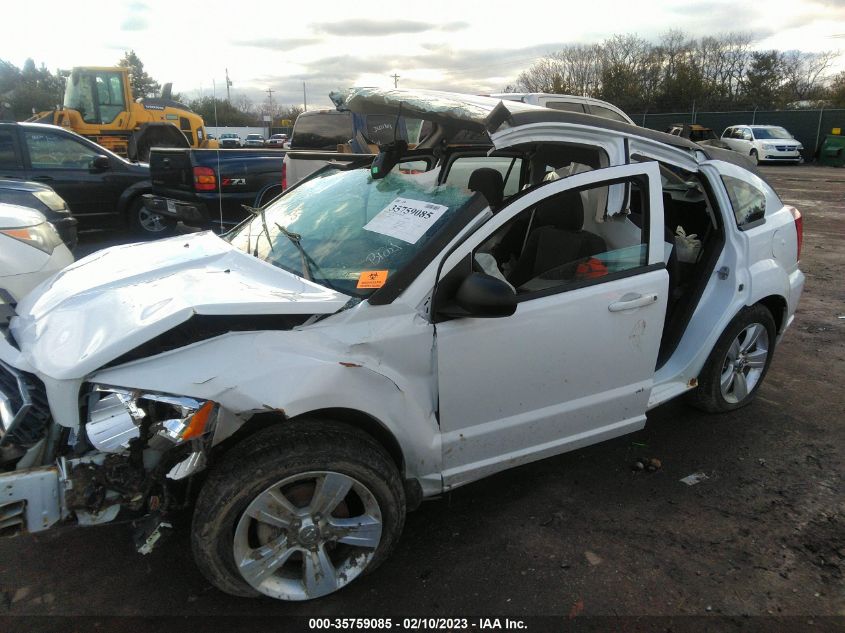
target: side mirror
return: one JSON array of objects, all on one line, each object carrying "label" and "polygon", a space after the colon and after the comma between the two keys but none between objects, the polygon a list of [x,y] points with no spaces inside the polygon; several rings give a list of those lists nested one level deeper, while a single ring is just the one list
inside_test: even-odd
[{"label": "side mirror", "polygon": [[95,172],[100,172],[108,170],[110,167],[110,161],[108,156],[102,155],[96,155],[91,161],[89,167],[90,171]]},{"label": "side mirror", "polygon": [[517,295],[513,287],[503,280],[484,273],[474,272],[462,281],[452,301],[437,311],[440,315],[457,318],[462,317],[491,318],[511,316],[516,311],[517,303]]}]

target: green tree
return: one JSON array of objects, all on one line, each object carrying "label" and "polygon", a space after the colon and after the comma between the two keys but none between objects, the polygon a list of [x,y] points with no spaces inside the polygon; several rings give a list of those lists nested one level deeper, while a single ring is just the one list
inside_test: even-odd
[{"label": "green tree", "polygon": [[260,115],[250,112],[245,112],[239,109],[224,99],[217,99],[207,96],[202,98],[193,100],[188,103],[189,107],[203,118],[206,125],[213,126],[259,126],[263,124]]},{"label": "green tree", "polygon": [[144,69],[144,65],[134,50],[125,51],[124,55],[118,63],[118,66],[129,68],[130,83],[132,92],[134,98],[156,96],[160,93],[161,85],[150,76]]},{"label": "green tree", "polygon": [[784,78],[784,73],[782,54],[774,50],[755,52],[751,53],[751,62],[743,84],[743,95],[748,105],[763,109],[778,105],[780,100],[781,92],[780,88]]},{"label": "green tree", "polygon": [[55,109],[62,101],[64,86],[64,80],[59,74],[53,75],[43,64],[38,68],[32,59],[27,59],[21,71],[9,62],[0,60],[0,108],[3,118],[13,118],[17,120],[23,120],[29,118],[34,113],[46,110]]}]

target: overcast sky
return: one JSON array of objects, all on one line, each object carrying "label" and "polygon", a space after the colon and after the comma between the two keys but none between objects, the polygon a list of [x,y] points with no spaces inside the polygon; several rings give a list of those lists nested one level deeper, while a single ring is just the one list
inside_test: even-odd
[{"label": "overcast sky", "polygon": [[6,3],[2,10],[5,27],[0,42],[0,57],[20,67],[28,56],[52,70],[82,65],[114,65],[126,50],[134,49],[156,81],[174,83],[174,91],[189,97],[211,94],[215,82],[218,97],[225,95],[225,68],[232,82],[232,99],[243,93],[259,104],[270,87],[276,104],[303,104],[302,85],[305,81],[309,105],[329,105],[328,91],[353,86],[392,86],[394,72],[403,88],[434,88],[476,93],[500,91],[537,58],[568,43],[596,43],[615,33],[634,34],[653,40],[670,28],[679,28],[694,36],[741,30],[757,35],[756,47],[815,51],[845,48],[845,0],[654,0],[643,2],[601,0],[548,2],[431,0],[422,3],[319,0],[279,1],[253,0],[189,2],[156,0],[72,1],[45,0],[35,7],[24,2]]}]

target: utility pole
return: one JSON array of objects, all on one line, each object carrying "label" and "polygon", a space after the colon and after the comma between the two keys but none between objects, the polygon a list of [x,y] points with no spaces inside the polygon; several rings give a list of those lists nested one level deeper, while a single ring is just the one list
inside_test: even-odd
[{"label": "utility pole", "polygon": [[306,85],[305,81],[302,82],[303,88],[303,111],[307,111],[307,104],[306,89]]},{"label": "utility pole", "polygon": [[226,77],[227,100],[227,102],[231,103],[230,96],[230,87],[233,85],[231,80],[229,78],[228,74],[228,70],[226,67],[225,71]]},{"label": "utility pole", "polygon": [[401,77],[397,74],[395,72],[394,74],[390,76],[393,78],[394,82],[394,87],[395,89],[398,88],[398,79]]}]

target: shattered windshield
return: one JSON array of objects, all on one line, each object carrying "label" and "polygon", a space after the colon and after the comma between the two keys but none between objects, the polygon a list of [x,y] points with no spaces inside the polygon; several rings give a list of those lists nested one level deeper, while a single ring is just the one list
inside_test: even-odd
[{"label": "shattered windshield", "polygon": [[401,163],[382,179],[373,180],[368,167],[344,171],[331,170],[300,185],[267,207],[251,221],[241,226],[228,238],[235,247],[283,269],[352,296],[366,297],[383,285],[427,244],[475,194],[462,187],[437,183],[437,171],[425,171],[425,162]]}]

